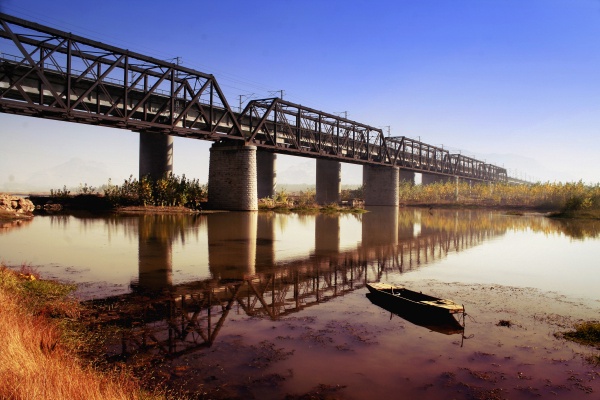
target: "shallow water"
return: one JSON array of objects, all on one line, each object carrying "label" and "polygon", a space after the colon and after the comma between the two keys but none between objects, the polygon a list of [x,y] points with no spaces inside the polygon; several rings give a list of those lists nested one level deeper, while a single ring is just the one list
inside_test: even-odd
[{"label": "shallow water", "polygon": [[[146,368],[166,383],[214,398],[274,398],[318,392],[345,399],[386,398],[391,391],[399,396],[437,398],[521,398],[556,395],[560,398],[579,398],[582,394],[600,392],[598,369],[583,359],[594,351],[553,337],[581,319],[600,318],[600,226],[597,222],[556,221],[537,215],[512,216],[501,212],[375,208],[362,215],[310,216],[263,213],[222,213],[195,215],[114,215],[105,217],[37,216],[32,221],[0,227],[0,261],[11,266],[31,265],[44,277],[77,283],[79,299],[101,301],[98,326],[119,325],[124,331],[106,351],[113,357]],[[464,304],[468,314],[464,332],[440,332],[435,328],[416,325],[371,303],[366,296],[366,282],[389,281]],[[511,321],[512,327],[498,326],[500,320]]]}]

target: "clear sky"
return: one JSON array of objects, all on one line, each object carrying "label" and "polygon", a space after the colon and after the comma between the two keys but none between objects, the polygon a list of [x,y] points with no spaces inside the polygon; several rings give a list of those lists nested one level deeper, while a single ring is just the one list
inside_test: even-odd
[{"label": "clear sky", "polygon": [[[331,113],[347,112],[348,118],[373,126],[390,127],[392,136],[408,136],[507,167],[511,175],[535,180],[600,182],[600,0],[361,0],[145,1],[104,0],[97,2],[61,0],[0,0],[0,9],[6,13],[165,60],[181,57],[182,65],[215,75],[231,106],[238,106],[239,96],[258,98],[272,97],[274,92],[284,90],[284,99]],[[0,190],[35,184],[55,188],[85,182],[98,186],[111,177],[116,182],[138,172],[138,133],[0,114]],[[175,173],[206,181],[208,174],[208,142],[175,139]],[[279,156],[278,181],[314,183],[314,160]],[[343,165],[342,183],[360,183],[361,168]]]}]

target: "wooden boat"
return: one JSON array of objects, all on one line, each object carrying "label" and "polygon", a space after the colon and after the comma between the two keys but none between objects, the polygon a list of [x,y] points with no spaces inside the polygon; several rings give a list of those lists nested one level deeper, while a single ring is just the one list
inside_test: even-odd
[{"label": "wooden boat", "polygon": [[367,293],[367,298],[374,304],[391,313],[390,316],[390,320],[393,314],[415,325],[423,327],[431,331],[449,335],[464,333],[465,327],[456,320],[453,314],[448,313],[444,314],[420,313],[409,310],[407,311],[406,307],[398,306],[398,304],[390,306],[389,302],[384,301],[378,296],[372,293]]},{"label": "wooden boat", "polygon": [[449,315],[453,314],[464,313],[464,307],[450,300],[442,299],[407,289],[403,287],[385,283],[368,283],[366,286],[377,302],[384,304],[395,312],[406,313],[420,315]]}]

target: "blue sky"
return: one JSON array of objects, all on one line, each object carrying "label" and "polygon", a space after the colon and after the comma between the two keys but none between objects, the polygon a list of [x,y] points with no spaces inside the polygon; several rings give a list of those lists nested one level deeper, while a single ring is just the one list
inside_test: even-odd
[{"label": "blue sky", "polygon": [[[90,2],[74,1],[0,0],[0,7],[6,13],[162,59],[181,57],[183,65],[215,75],[230,104],[237,107],[240,95],[267,98],[282,89],[287,100],[332,113],[347,112],[348,118],[374,126],[390,126],[392,136],[404,135],[506,166],[513,175],[535,180],[600,182],[600,0],[470,0],[220,1],[114,1]],[[85,182],[98,186],[111,177],[115,182],[138,172],[138,135],[131,132],[0,114],[0,189],[39,183],[53,188]],[[175,139],[175,173],[206,181],[208,174],[208,142]],[[314,160],[279,156],[279,181],[314,183]],[[360,183],[361,168],[344,165],[342,183]]]}]

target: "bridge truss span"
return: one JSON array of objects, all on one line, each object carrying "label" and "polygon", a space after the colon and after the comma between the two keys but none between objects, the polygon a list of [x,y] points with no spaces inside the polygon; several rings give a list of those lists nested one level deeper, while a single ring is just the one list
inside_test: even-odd
[{"label": "bridge truss span", "polygon": [[240,115],[240,124],[242,131],[247,132],[245,137],[246,141],[268,148],[297,155],[319,155],[325,158],[340,158],[347,161],[387,163],[391,161],[388,155],[384,137],[381,129],[283,100],[279,98],[250,101]]},{"label": "bridge truss span", "polygon": [[233,112],[214,76],[175,64],[0,13],[0,112],[125,129],[145,133],[157,133],[213,141],[227,141],[250,144],[267,151],[360,164],[371,164],[401,168],[412,171],[486,181],[508,181],[505,169],[405,137],[395,138],[385,137],[381,129],[277,98],[250,101],[241,113]]},{"label": "bridge truss span", "polygon": [[214,76],[139,54],[9,16],[0,14],[0,41],[2,54],[0,72],[0,111],[10,113],[142,131],[152,131],[175,135],[202,138],[213,138],[231,127],[236,128],[237,119],[231,110]]},{"label": "bridge truss span", "polygon": [[269,148],[276,152],[307,156],[337,159],[346,162],[365,164],[377,164],[394,166],[413,171],[461,177],[468,179],[494,181],[507,181],[506,169],[460,154],[451,154],[448,150],[406,137],[385,137],[381,128],[374,127],[277,98],[250,101],[240,115],[239,122],[246,141],[263,148]]}]

